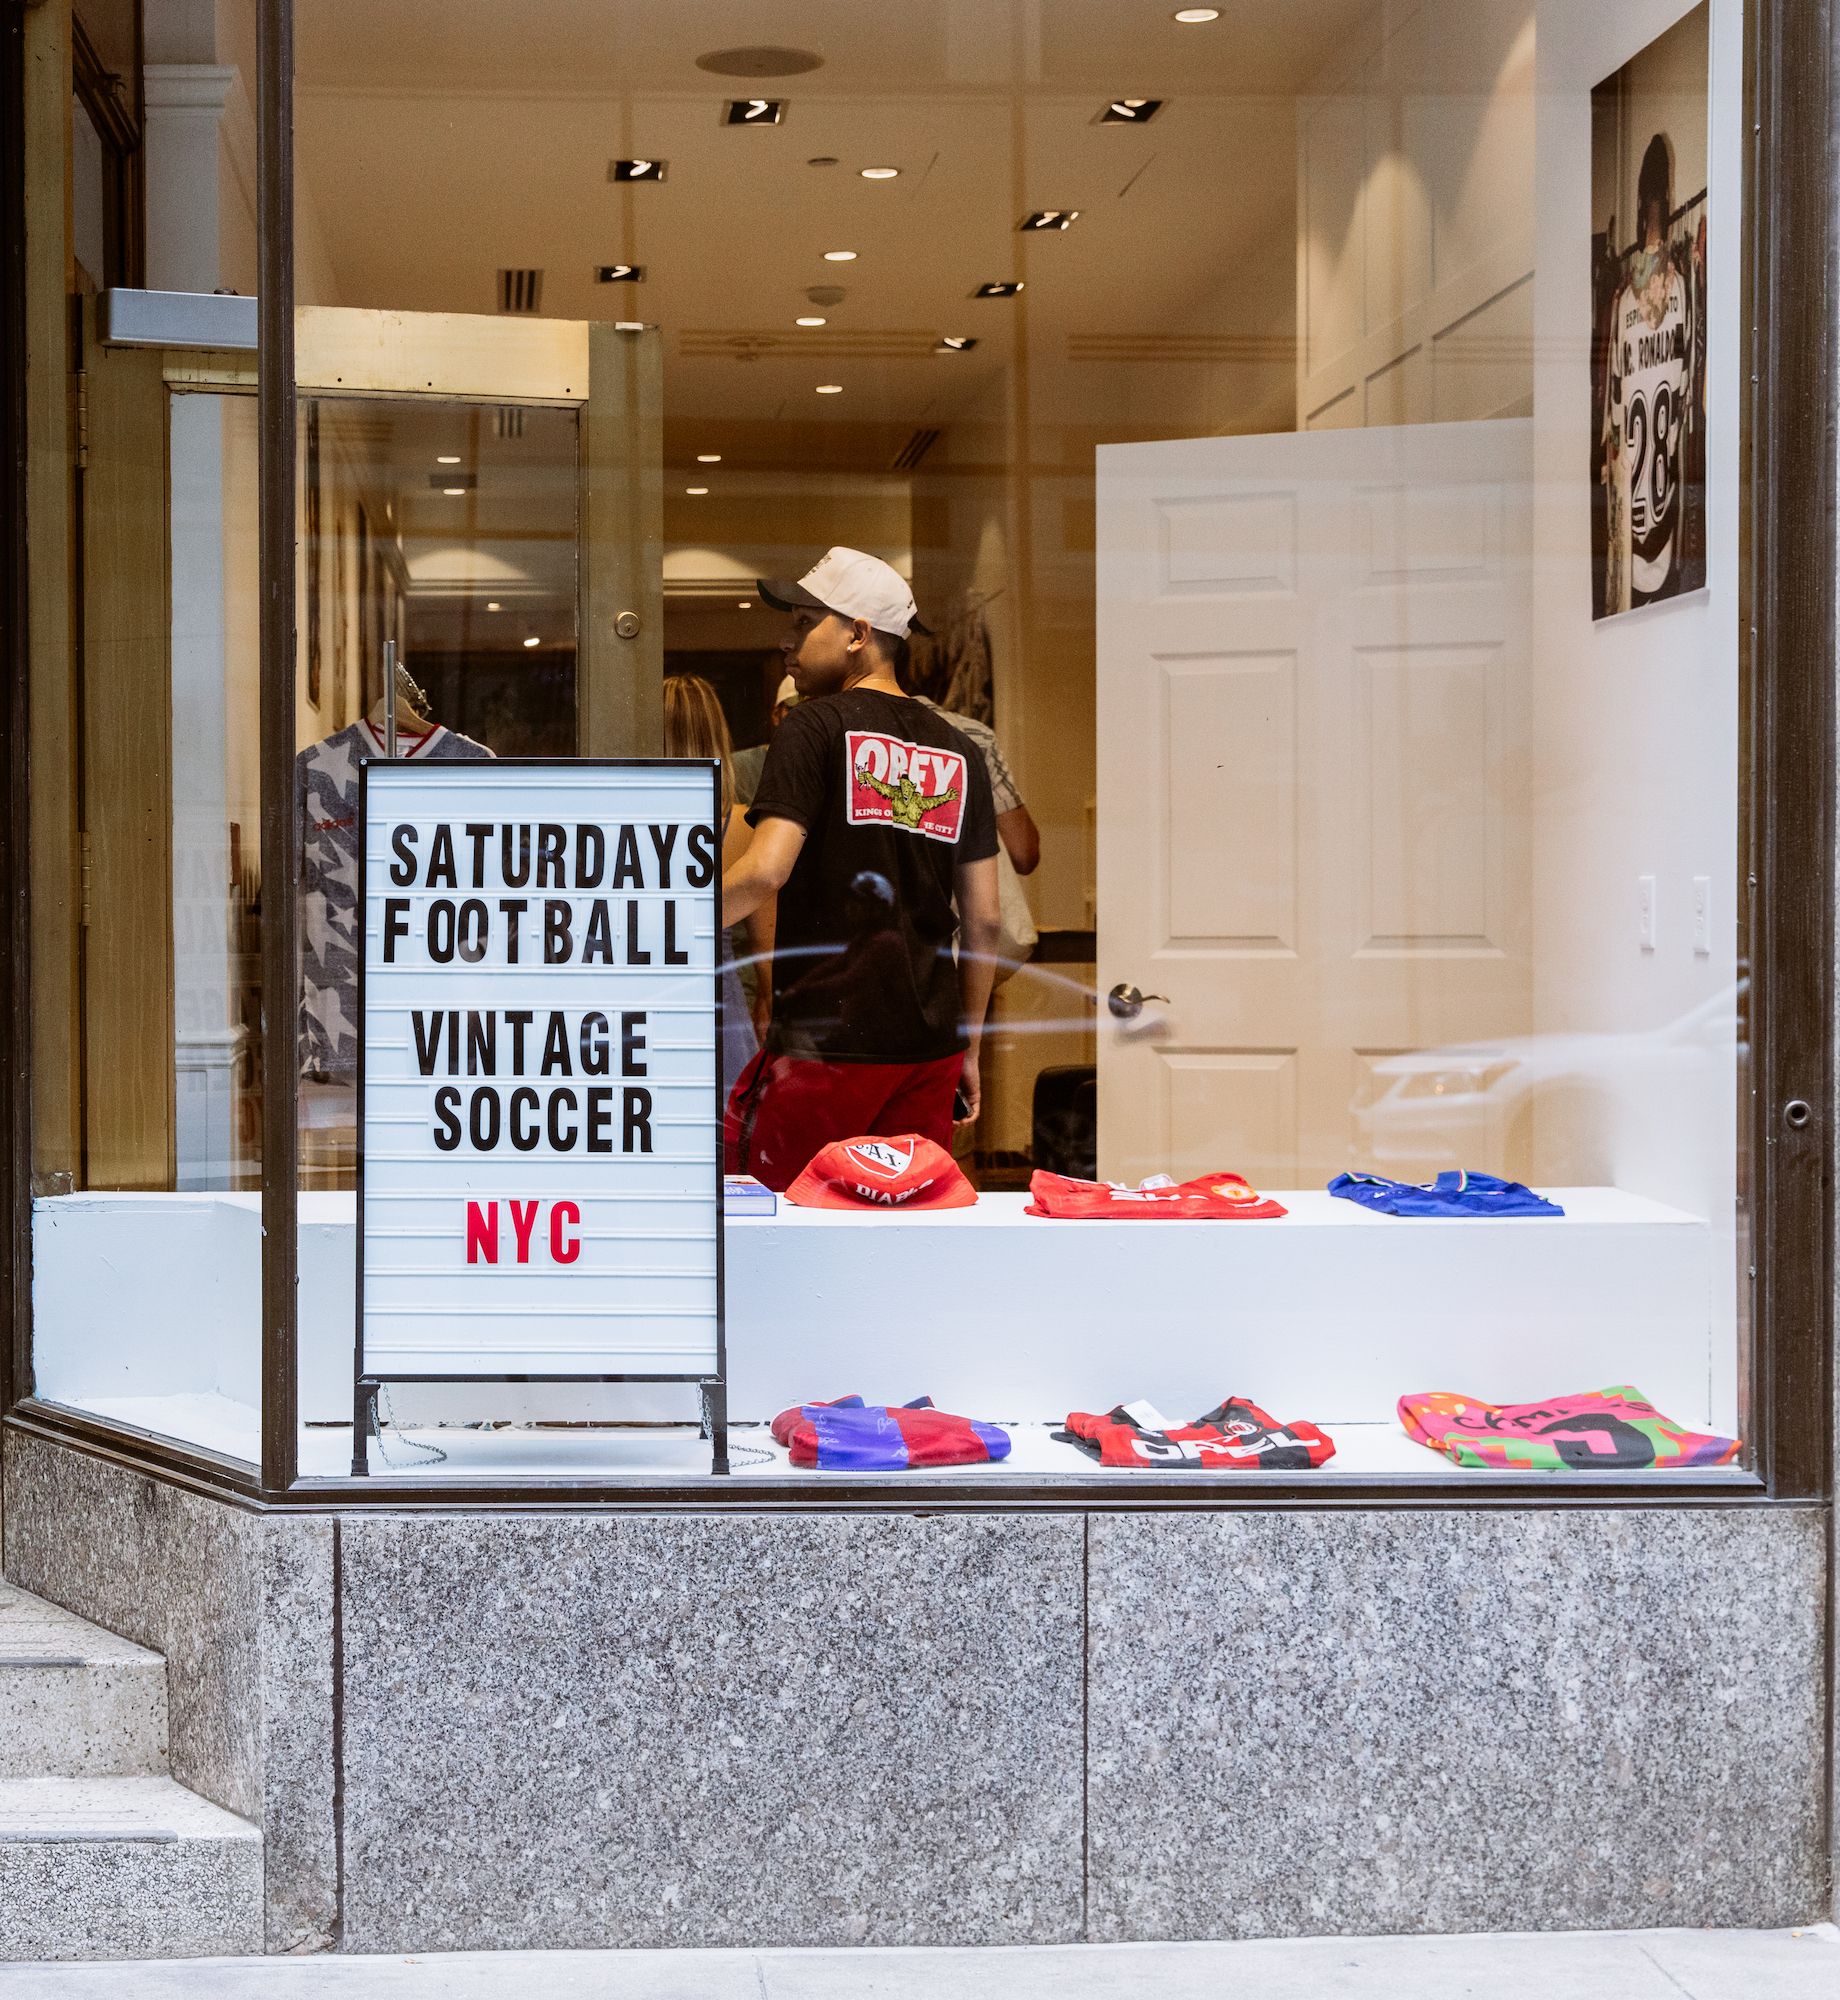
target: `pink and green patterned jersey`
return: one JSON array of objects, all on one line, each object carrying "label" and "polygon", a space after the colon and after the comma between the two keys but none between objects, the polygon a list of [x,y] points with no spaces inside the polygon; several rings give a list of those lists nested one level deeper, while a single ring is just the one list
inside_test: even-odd
[{"label": "pink and green patterned jersey", "polygon": [[1734,1461],[1742,1448],[1737,1440],[1693,1431],[1664,1416],[1631,1385],[1620,1385],[1592,1392],[1564,1395],[1535,1403],[1501,1406],[1446,1392],[1427,1392],[1401,1397],[1397,1412],[1409,1436],[1465,1467],[1504,1470],[1617,1470],[1718,1466]]}]

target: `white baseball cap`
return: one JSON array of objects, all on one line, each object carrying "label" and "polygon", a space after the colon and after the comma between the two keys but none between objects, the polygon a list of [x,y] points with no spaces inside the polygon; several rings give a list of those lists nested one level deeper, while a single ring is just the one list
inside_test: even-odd
[{"label": "white baseball cap", "polygon": [[783,611],[805,608],[827,611],[852,620],[862,618],[875,629],[904,639],[911,631],[928,632],[919,619],[909,585],[891,565],[864,552],[840,546],[832,548],[798,581],[757,580],[758,594],[770,606]]},{"label": "white baseball cap", "polygon": [[791,675],[787,674],[781,679],[774,697],[773,707],[789,707],[797,705],[800,699],[796,684]]}]

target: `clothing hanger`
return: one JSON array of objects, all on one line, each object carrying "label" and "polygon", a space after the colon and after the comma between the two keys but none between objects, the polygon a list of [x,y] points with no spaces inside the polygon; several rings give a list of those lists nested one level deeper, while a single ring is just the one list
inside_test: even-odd
[{"label": "clothing hanger", "polygon": [[394,737],[400,733],[420,738],[434,729],[429,698],[402,663],[395,659],[395,641],[385,641],[386,679],[394,666],[395,709],[393,718],[387,714],[385,698],[381,694],[369,712],[367,719],[373,729],[390,741],[392,755]]}]

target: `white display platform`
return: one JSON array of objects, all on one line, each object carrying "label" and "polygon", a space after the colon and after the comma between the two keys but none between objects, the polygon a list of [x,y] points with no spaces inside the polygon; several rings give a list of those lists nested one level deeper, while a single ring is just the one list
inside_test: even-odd
[{"label": "white display platform", "polygon": [[[792,1209],[728,1224],[727,1287],[731,1417],[760,1423],[791,1403],[852,1393],[895,1402],[928,1393],[943,1407],[997,1422],[1043,1425],[1142,1396],[1177,1420],[1240,1393],[1285,1419],[1392,1427],[1399,1394],[1441,1388],[1507,1402],[1628,1381],[1680,1422],[1729,1427],[1735,1365],[1714,1347],[1712,1236],[1705,1222],[1637,1196],[1605,1188],[1555,1190],[1564,1218],[1412,1220],[1375,1216],[1317,1190],[1281,1195],[1289,1216],[1259,1223],[1057,1222],[1024,1216],[1024,1195],[987,1195],[973,1209],[891,1216]],[[259,1197],[249,1194],[82,1194],[45,1199],[34,1205],[34,1289],[39,1393],[83,1409],[213,1397],[254,1410],[259,1376]],[[349,1421],[355,1229],[351,1195],[312,1193],[300,1197],[301,1417],[307,1425]],[[673,1388],[477,1385],[393,1392],[403,1421],[673,1419],[692,1415],[691,1393]]]}]

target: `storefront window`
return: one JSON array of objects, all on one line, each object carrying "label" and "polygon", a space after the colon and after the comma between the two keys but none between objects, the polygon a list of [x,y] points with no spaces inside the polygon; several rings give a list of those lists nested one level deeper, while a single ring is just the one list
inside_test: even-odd
[{"label": "storefront window", "polygon": [[[654,0],[452,13],[324,0],[295,19],[296,880],[283,892],[260,869],[249,586],[256,464],[247,397],[170,380],[173,1021],[73,932],[37,972],[38,1127],[39,1219],[165,1201],[168,1254],[236,1276],[197,1327],[144,1365],[178,1399],[180,1359],[225,1341],[254,1366],[260,1246],[215,1247],[260,1180],[247,964],[258,911],[291,894],[301,978],[268,1022],[297,1043],[300,1474],[342,1477],[357,1452],[361,765],[699,757],[719,762],[726,923],[699,918],[694,969],[719,990],[731,1192],[722,1240],[731,1475],[1086,1482],[1471,1481],[1512,1474],[1743,1478],[1749,1453],[1740,1115],[1749,1045],[1739,581],[1743,70],[1739,0],[1602,9],[1576,0],[1312,0],[1254,11],[1015,3],[787,10],[741,44]],[[704,1478],[708,1383],[627,1379],[610,1335],[584,1379],[385,1382],[366,1470],[376,1481]],[[142,828],[131,784],[34,853],[40,908],[110,827]],[[40,1392],[111,1413],[88,1380],[62,1391],[72,1317],[40,1290]],[[429,1239],[431,1294],[484,1257],[461,1204]],[[633,1226],[582,1238],[649,1281],[682,1250]],[[248,495],[180,479],[217,449]],[[157,1068],[174,1092],[163,1129],[143,1085]]]},{"label": "storefront window", "polygon": [[[80,18],[74,26],[76,203],[68,312],[36,253],[28,311],[38,326],[66,321],[76,386],[65,407],[68,474],[53,454],[37,459],[28,513],[69,568],[68,600],[34,600],[31,664],[34,1369],[40,1397],[251,1465],[259,1457],[262,861],[256,728],[258,447],[253,353],[214,344],[238,333],[237,297],[255,289],[253,193],[237,172],[254,81],[254,8],[230,5],[201,44],[150,40],[144,128],[136,125],[134,75],[105,70]],[[122,158],[152,156],[167,179],[144,254],[150,284],[181,296],[164,316],[114,310],[142,219],[120,203],[136,176],[100,165],[97,119]],[[89,24],[105,47],[133,52],[133,16],[111,6]],[[199,115],[197,72],[173,98],[174,62],[209,63],[210,117]],[[29,398],[39,422],[52,426],[49,370]],[[48,98],[29,107],[34,122],[55,116]],[[194,191],[187,204],[171,199],[176,179]]]}]

